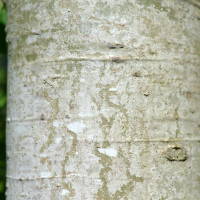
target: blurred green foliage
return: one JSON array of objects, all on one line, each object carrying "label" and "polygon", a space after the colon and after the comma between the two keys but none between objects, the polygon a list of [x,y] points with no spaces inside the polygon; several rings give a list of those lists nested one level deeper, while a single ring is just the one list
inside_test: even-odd
[{"label": "blurred green foliage", "polygon": [[5,130],[6,122],[5,124],[6,118],[6,85],[7,81],[6,76],[7,62],[7,58],[6,53],[7,55],[6,35],[5,31],[6,21],[6,11],[5,0],[0,0],[0,200],[5,200],[5,192],[6,172],[6,155],[5,136]]},{"label": "blurred green foliage", "polygon": [[7,52],[6,37],[5,29],[6,23],[6,7],[2,0],[0,0],[0,55],[2,54],[6,54]]},{"label": "blurred green foliage", "polygon": [[6,25],[6,8],[3,2],[4,1],[0,1],[0,23],[4,25]]}]

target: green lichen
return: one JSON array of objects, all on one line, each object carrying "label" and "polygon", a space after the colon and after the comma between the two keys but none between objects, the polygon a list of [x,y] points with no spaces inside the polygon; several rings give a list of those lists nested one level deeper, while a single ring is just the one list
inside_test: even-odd
[{"label": "green lichen", "polygon": [[147,7],[153,7],[161,12],[166,12],[169,18],[169,19],[174,20],[176,19],[175,14],[176,16],[176,13],[172,8],[167,6],[163,6],[163,2],[165,1],[159,0],[139,0],[136,2],[140,5],[143,5]]},{"label": "green lichen", "polygon": [[109,193],[108,187],[107,183],[108,184],[107,176],[110,171],[112,171],[112,160],[109,156],[99,153],[98,148],[97,149],[98,145],[96,142],[95,147],[96,149],[94,154],[102,159],[98,162],[103,165],[103,168],[101,170],[99,175],[102,182],[103,182],[102,187],[98,190],[96,199],[101,200],[111,200],[111,199],[115,200],[126,199],[128,200],[128,197],[129,195],[133,190],[135,186],[135,182],[139,182],[141,183],[143,182],[143,178],[142,177],[138,177],[135,175],[134,174],[132,175],[129,170],[130,166],[130,162],[128,158],[125,157],[123,152],[121,148],[119,148],[118,152],[118,156],[119,160],[121,158],[127,169],[126,171],[127,179],[127,184],[123,184],[120,188],[120,190],[115,190],[117,191],[113,194]]},{"label": "green lichen", "polygon": [[106,148],[110,146],[110,143],[107,141],[103,141],[102,148]]},{"label": "green lichen", "polygon": [[[73,138],[71,147],[70,151],[65,154],[65,159],[61,162],[62,170],[62,176],[65,177],[66,175],[65,166],[66,166],[68,162],[70,157],[74,157],[77,150],[77,144],[78,140],[77,139],[77,135],[73,132],[69,130],[67,130]],[[66,142],[64,142],[63,147],[66,147],[67,143],[66,145]]]},{"label": "green lichen", "polygon": [[57,134],[57,133],[54,126],[53,125],[54,120],[57,119],[57,115],[59,112],[59,104],[58,106],[59,101],[59,97],[55,99],[52,99],[49,95],[47,91],[44,91],[44,98],[49,102],[51,107],[54,111],[52,116],[47,121],[49,125],[50,125],[48,129],[49,129],[50,133],[49,133],[47,141],[44,143],[40,150],[40,153],[43,153],[45,149],[46,149],[52,144],[54,139]]},{"label": "green lichen", "polygon": [[48,14],[52,14],[54,11],[54,9],[55,5],[54,7],[55,0],[51,0],[47,2],[45,6],[46,10],[50,13]]},{"label": "green lichen", "polygon": [[130,193],[131,192],[132,192],[135,186],[134,181],[130,181],[126,184],[123,184],[123,185],[119,191],[118,189],[115,193],[114,198],[111,199],[115,200],[121,200],[123,198],[128,198],[128,196]]},{"label": "green lichen", "polygon": [[[128,118],[129,120],[127,113],[127,109],[122,105],[117,105],[110,101],[110,95],[114,94],[112,93],[114,92],[109,91],[109,88],[113,86],[111,85],[105,85],[101,83],[99,83],[95,86],[102,89],[99,91],[99,95],[103,100],[106,105],[111,108],[111,107],[115,108],[116,112],[119,111],[124,116],[121,118],[125,118],[126,119],[121,121],[125,123],[122,123],[122,129],[121,134],[125,136],[128,126]],[[109,132],[108,132],[112,127],[113,124],[116,117],[115,114],[114,114],[107,119],[103,114],[100,114],[101,120],[101,124],[99,124],[102,128],[105,135],[105,140],[108,135],[109,137]],[[101,108],[100,104],[95,101],[100,109],[102,109]]]},{"label": "green lichen", "polygon": [[[200,64],[200,40],[194,40],[193,45],[194,51],[195,49],[195,54],[198,55],[199,59],[198,60]],[[199,24],[200,24],[200,23],[199,22]],[[197,38],[198,38],[198,37],[197,36]]]},{"label": "green lichen", "polygon": [[95,6],[95,12],[97,12],[102,13],[102,9],[104,13],[105,18],[107,15],[107,17],[110,16],[112,10],[114,13],[114,9],[113,11],[112,8],[106,3],[108,2],[97,2]]},{"label": "green lichen", "polygon": [[67,183],[63,181],[62,184],[63,189],[67,189],[69,191],[68,198],[66,195],[65,198],[66,200],[70,199],[69,200],[71,199],[71,197],[75,196],[75,190],[72,186],[72,183]]},{"label": "green lichen", "polygon": [[[112,199],[109,193],[107,183],[108,185],[108,180],[107,182],[106,177],[109,171],[111,171],[112,160],[109,156],[102,154],[98,151],[98,148],[95,148],[95,155],[101,158],[99,162],[99,163],[103,165],[103,167],[100,171],[99,175],[102,182],[103,183],[101,188],[98,189],[97,195],[96,199],[99,200],[110,200]],[[95,145],[97,145],[96,143]]]},{"label": "green lichen", "polygon": [[37,58],[37,53],[33,53],[31,54],[26,54],[25,56],[28,62],[34,62]]},{"label": "green lichen", "polygon": [[174,119],[178,120],[180,118],[178,113],[178,109],[180,108],[176,108],[174,111]]},{"label": "green lichen", "polygon": [[50,160],[50,157],[48,156],[46,157],[44,157],[40,158],[40,162],[44,165],[49,158]]}]

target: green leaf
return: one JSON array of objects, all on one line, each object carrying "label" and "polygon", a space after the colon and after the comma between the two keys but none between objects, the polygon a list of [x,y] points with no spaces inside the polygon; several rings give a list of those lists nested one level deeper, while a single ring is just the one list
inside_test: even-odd
[{"label": "green leaf", "polygon": [[1,161],[0,159],[0,167],[6,167],[6,162],[5,161]]},{"label": "green leaf", "polygon": [[7,16],[6,15],[6,10],[4,6],[0,11],[0,23],[4,25],[6,25]]},{"label": "green leaf", "polygon": [[2,1],[3,0],[0,0],[0,12],[4,6],[4,5]]},{"label": "green leaf", "polygon": [[4,191],[4,180],[0,180],[0,193],[3,193]]},{"label": "green leaf", "polygon": [[6,104],[6,100],[7,100],[6,96],[2,96],[0,99],[0,109],[4,107]]}]

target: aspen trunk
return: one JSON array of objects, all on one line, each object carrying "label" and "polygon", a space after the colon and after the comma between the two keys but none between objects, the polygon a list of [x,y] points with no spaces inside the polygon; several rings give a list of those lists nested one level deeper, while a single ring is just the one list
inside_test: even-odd
[{"label": "aspen trunk", "polygon": [[30,0],[8,0],[7,4],[8,10],[7,40],[9,44],[7,130],[7,200],[62,200],[66,199],[73,200],[159,200],[163,199],[174,200],[200,200],[200,39],[200,2],[183,0],[120,0],[116,1],[84,0],[49,0],[44,1]]}]

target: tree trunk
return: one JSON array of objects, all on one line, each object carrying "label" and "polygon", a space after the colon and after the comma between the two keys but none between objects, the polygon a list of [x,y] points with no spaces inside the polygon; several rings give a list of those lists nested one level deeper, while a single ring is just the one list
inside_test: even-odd
[{"label": "tree trunk", "polygon": [[196,200],[200,199],[200,51],[200,2],[183,0],[120,0],[116,1],[80,0],[53,0],[49,1],[25,0],[9,0],[7,4],[8,10],[7,40],[9,44],[7,129],[7,200],[58,200],[66,199],[75,200],[122,200],[159,200],[163,199],[176,200]]}]

